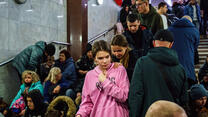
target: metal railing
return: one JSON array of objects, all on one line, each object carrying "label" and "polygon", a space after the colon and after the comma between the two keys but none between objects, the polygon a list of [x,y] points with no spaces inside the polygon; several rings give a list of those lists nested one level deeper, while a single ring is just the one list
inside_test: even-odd
[{"label": "metal railing", "polygon": [[116,28],[114,25],[113,27],[112,27],[108,29],[93,37],[92,38],[88,38],[88,43],[91,43],[91,45],[94,41],[103,36],[105,36],[110,32]]},{"label": "metal railing", "polygon": [[65,42],[53,41],[50,41],[48,44],[52,43],[60,45],[72,46],[70,45],[72,44]]},{"label": "metal railing", "polygon": [[[71,44],[66,42],[52,41],[46,43],[48,44],[52,44],[50,43],[60,45],[71,46]],[[11,62],[15,57],[12,57],[0,63],[0,67],[5,65]]]}]

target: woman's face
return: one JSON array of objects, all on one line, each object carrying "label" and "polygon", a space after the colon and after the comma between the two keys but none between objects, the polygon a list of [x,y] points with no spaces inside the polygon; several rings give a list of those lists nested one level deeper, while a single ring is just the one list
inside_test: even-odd
[{"label": "woman's face", "polygon": [[32,100],[32,98],[28,97],[27,98],[27,103],[28,107],[30,110],[34,110],[35,108],[34,104]]},{"label": "woman's face", "polygon": [[197,100],[195,100],[195,103],[197,107],[201,107],[205,106],[207,99],[207,97],[205,96]]},{"label": "woman's face", "polygon": [[66,57],[62,52],[61,54],[60,52],[59,57],[60,62],[65,62],[66,58]]},{"label": "woman's face", "polygon": [[111,57],[109,53],[105,51],[99,51],[96,53],[95,60],[97,64],[98,66],[99,64],[100,69],[107,70],[111,62]]},{"label": "woman's face", "polygon": [[25,77],[25,81],[24,79],[25,83],[32,83],[32,76],[30,74],[26,74]]},{"label": "woman's face", "polygon": [[91,50],[87,52],[87,55],[89,59],[93,59],[93,55]]},{"label": "woman's face", "polygon": [[57,81],[61,80],[62,75],[63,74],[59,73],[54,77],[56,77],[56,81]]},{"label": "woman's face", "polygon": [[112,53],[115,57],[116,56],[117,59],[121,59],[124,55],[127,49],[127,47],[118,46],[116,45],[112,45],[111,47]]}]

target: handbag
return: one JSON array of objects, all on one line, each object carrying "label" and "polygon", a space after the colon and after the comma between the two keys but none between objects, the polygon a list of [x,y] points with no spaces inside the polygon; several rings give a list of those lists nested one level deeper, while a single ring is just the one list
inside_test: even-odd
[{"label": "handbag", "polygon": [[12,112],[16,113],[17,114],[18,114],[23,110],[25,109],[25,104],[23,96],[20,97],[20,98],[15,101],[11,107]]}]

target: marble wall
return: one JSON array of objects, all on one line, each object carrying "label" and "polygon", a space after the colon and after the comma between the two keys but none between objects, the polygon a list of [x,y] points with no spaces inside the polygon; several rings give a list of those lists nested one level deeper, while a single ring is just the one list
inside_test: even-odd
[{"label": "marble wall", "polygon": [[13,1],[15,0],[0,0],[0,50],[9,51],[14,51],[19,52],[23,49],[32,44],[40,40],[43,40],[47,42],[54,40],[58,41],[62,41],[66,42],[67,35],[66,30],[66,0],[29,0],[24,4],[18,4]]},{"label": "marble wall", "polygon": [[[108,29],[114,25],[117,21],[118,13],[120,10],[120,8],[115,4],[113,0],[103,0],[103,4],[102,5],[98,5],[96,4],[96,0],[89,0],[88,3],[88,38],[91,38],[100,33]],[[99,38],[102,39],[108,40],[112,38],[113,32],[110,32],[109,34],[104,37]]]}]

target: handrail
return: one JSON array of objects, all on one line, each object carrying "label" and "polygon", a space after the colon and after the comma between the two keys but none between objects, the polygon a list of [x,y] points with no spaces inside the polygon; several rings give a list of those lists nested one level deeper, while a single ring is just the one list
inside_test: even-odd
[{"label": "handrail", "polygon": [[112,27],[106,30],[95,36],[91,38],[88,38],[88,43],[92,43],[99,38],[106,35],[106,34],[116,28],[114,27],[116,26],[112,26]]},{"label": "handrail", "polygon": [[55,41],[52,41],[48,43],[52,43],[62,45],[71,46],[71,44],[66,42]]},{"label": "handrail", "polygon": [[12,61],[15,57],[13,57],[9,59],[5,61],[4,60],[1,64],[0,62],[0,67]]},{"label": "handrail", "polygon": [[[48,44],[52,43],[60,45],[71,46],[71,44],[66,42],[55,41],[51,41],[46,43],[48,43]],[[5,65],[6,64],[7,64],[12,61],[15,57],[11,57],[13,58],[10,58],[0,63],[0,67]]]}]

